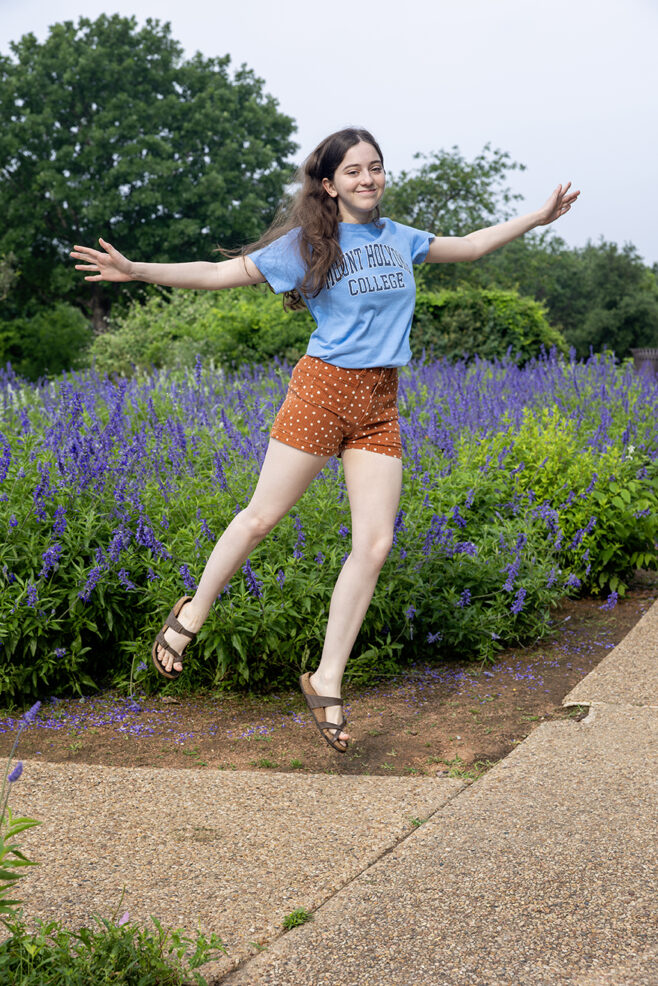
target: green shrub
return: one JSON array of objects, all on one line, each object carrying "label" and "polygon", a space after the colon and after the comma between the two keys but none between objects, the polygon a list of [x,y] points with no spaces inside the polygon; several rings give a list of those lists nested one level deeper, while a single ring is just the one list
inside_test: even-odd
[{"label": "green shrub", "polygon": [[151,918],[153,927],[140,928],[126,912],[117,920],[123,896],[111,921],[94,916],[95,927],[84,927],[75,932],[64,928],[59,921],[26,921],[18,899],[10,899],[19,889],[27,868],[36,864],[25,857],[15,840],[17,835],[41,823],[28,817],[14,817],[8,804],[12,787],[22,776],[23,764],[19,760],[10,772],[23,729],[35,721],[42,703],[38,702],[21,718],[7,762],[0,792],[0,929],[9,936],[0,941],[0,983],[21,986],[106,986],[119,983],[129,986],[207,986],[205,978],[195,970],[227,949],[215,933],[207,937],[200,931],[191,937],[181,929],[166,929],[155,917]]},{"label": "green shrub", "polygon": [[[565,363],[553,356],[521,369],[511,363],[449,362],[412,366],[401,375],[401,427],[405,453],[405,479],[393,544],[348,666],[349,677],[365,682],[411,662],[459,655],[487,661],[503,646],[539,637],[548,627],[551,607],[568,592],[622,592],[633,567],[655,567],[658,514],[655,400],[654,385],[608,358],[594,357],[587,364]],[[228,374],[202,370],[110,382],[89,373],[37,388],[6,380],[0,441],[0,653],[0,694],[15,704],[31,695],[88,690],[106,682],[128,690],[133,665],[141,687],[154,683],[149,654],[155,633],[175,598],[192,591],[216,538],[250,498],[288,375],[285,367],[275,365]],[[332,459],[309,492],[232,578],[186,657],[184,675],[172,688],[270,688],[293,682],[300,671],[313,668],[321,651],[333,585],[350,550],[349,503],[339,463]]]},{"label": "green shrub", "polygon": [[547,322],[545,308],[533,299],[520,296],[514,291],[464,287],[454,290],[444,290],[438,293],[418,293],[411,335],[413,353],[418,357],[423,350],[434,355],[456,358],[477,355],[486,359],[502,358],[509,350],[517,361],[524,362],[540,353],[542,348],[548,351],[553,348],[566,353],[567,347],[562,334]]},{"label": "green shrub", "polygon": [[[499,460],[498,485],[518,511],[542,518],[558,564],[570,573],[572,587],[596,595],[609,591],[624,595],[636,568],[658,568],[658,470],[655,464],[632,448],[624,450],[614,447],[601,451],[595,447],[583,448],[578,422],[554,406],[533,412],[525,409],[521,425],[501,422],[501,430],[493,436],[489,434],[474,448],[472,435],[461,440],[458,458],[460,466],[485,468],[487,464]],[[634,408],[638,417],[646,416],[647,409]],[[632,393],[629,397],[631,408],[635,402]],[[639,479],[638,471],[649,473]]]},{"label": "green shrub", "polygon": [[95,926],[82,928],[75,932],[65,928],[59,921],[36,921],[33,928],[28,928],[22,916],[5,922],[11,937],[0,944],[0,982],[22,986],[108,986],[116,983],[125,986],[207,986],[207,980],[197,971],[199,966],[226,951],[220,939],[214,934],[207,938],[199,931],[193,938],[180,929],[167,929],[155,918],[151,918],[153,927],[141,928],[125,916],[117,922],[95,917]]},{"label": "green shrub", "polygon": [[43,376],[52,376],[83,366],[84,355],[92,340],[91,327],[79,309],[64,303],[59,303],[52,308],[41,311],[30,318],[18,318],[8,322],[0,322],[0,365],[11,364],[15,372],[25,378],[34,381]]},{"label": "green shrub", "polygon": [[267,361],[274,357],[295,361],[304,353],[314,322],[308,312],[284,312],[281,299],[262,286],[247,290],[242,288],[218,292],[156,291],[143,303],[134,303],[126,314],[115,320],[111,330],[95,338],[88,357],[99,373],[118,373],[129,375],[137,370],[180,367],[193,364],[198,355],[204,361],[227,367]]}]

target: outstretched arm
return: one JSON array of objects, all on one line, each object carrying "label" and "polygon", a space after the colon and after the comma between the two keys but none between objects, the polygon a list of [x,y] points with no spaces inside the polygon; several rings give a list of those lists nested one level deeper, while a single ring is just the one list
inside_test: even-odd
[{"label": "outstretched arm", "polygon": [[249,285],[265,281],[264,277],[249,257],[239,257],[217,263],[207,262],[197,262],[174,264],[140,263],[130,261],[101,237],[99,241],[101,250],[76,245],[70,255],[74,258],[83,262],[75,265],[76,269],[90,272],[84,279],[88,281],[108,281],[121,282],[138,281],[172,287],[214,290]]},{"label": "outstretched arm", "polygon": [[568,192],[572,183],[568,182],[565,187],[559,184],[542,208],[536,211],[493,226],[481,229],[462,237],[435,237],[431,243],[426,258],[426,262],[452,262],[476,260],[485,255],[492,252],[538,226],[550,224],[568,211],[579,196],[580,191]]}]

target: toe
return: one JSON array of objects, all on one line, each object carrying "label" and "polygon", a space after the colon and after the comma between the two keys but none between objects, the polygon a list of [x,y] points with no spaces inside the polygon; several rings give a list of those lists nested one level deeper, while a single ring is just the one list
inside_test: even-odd
[{"label": "toe", "polygon": [[158,661],[165,671],[170,671],[168,664],[171,660],[170,656],[166,650],[160,646],[159,646],[157,650],[157,657]]}]

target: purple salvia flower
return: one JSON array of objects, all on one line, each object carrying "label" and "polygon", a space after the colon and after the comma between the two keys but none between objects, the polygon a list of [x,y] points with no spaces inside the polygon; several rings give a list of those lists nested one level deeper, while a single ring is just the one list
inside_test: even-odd
[{"label": "purple salvia flower", "polygon": [[350,532],[349,528],[342,524],[339,528],[338,532],[340,536],[344,538],[348,536]]},{"label": "purple salvia flower", "polygon": [[184,586],[187,591],[192,593],[196,591],[197,585],[196,581],[190,572],[189,568],[186,564],[182,564],[179,568],[179,573],[183,581]]},{"label": "purple salvia flower", "polygon": [[467,526],[466,520],[461,516],[458,505],[454,505],[452,512],[452,517],[458,526],[463,529]]},{"label": "purple salvia flower", "polygon": [[471,602],[471,592],[467,587],[461,594],[457,603],[457,605],[461,608],[467,607]]},{"label": "purple salvia flower", "polygon": [[38,701],[23,715],[22,719],[25,724],[32,724],[35,720],[38,713],[41,707],[41,703],[42,702]]},{"label": "purple salvia flower", "polygon": [[57,535],[64,533],[67,525],[66,516],[66,509],[62,506],[58,506],[55,511],[53,526],[53,533]]},{"label": "purple salvia flower", "polygon": [[210,529],[208,524],[206,520],[201,514],[200,507],[197,511],[197,518],[199,521],[201,529],[208,541],[213,542],[216,540],[213,534]]},{"label": "purple salvia flower", "polygon": [[520,557],[517,556],[512,563],[511,563],[502,570],[508,573],[508,577],[503,586],[503,591],[512,591],[519,571],[521,562]]},{"label": "purple salvia flower", "polygon": [[618,593],[615,591],[611,592],[606,601],[603,605],[599,607],[602,610],[610,610],[614,609],[617,604],[618,600]]},{"label": "purple salvia flower", "polygon": [[117,576],[121,585],[125,588],[129,590],[134,590],[138,588],[129,578],[127,570],[122,569],[118,571]]},{"label": "purple salvia flower", "polygon": [[57,569],[62,552],[62,547],[58,544],[52,544],[42,555],[43,565],[39,575],[40,578],[45,578],[49,575],[51,571]]},{"label": "purple salvia flower", "polygon": [[23,763],[20,761],[18,761],[13,769],[9,774],[7,779],[9,783],[13,783],[19,779],[22,774],[23,770]]},{"label": "purple salvia flower", "polygon": [[10,517],[9,521],[9,525],[12,529],[18,525],[18,522],[16,517],[13,513]]},{"label": "purple salvia flower", "polygon": [[11,460],[11,448],[9,442],[2,432],[0,432],[0,483],[4,481],[8,473]]},{"label": "purple salvia flower", "polygon": [[259,599],[262,597],[262,585],[256,577],[248,559],[242,569],[245,575],[245,580],[249,593]]},{"label": "purple salvia flower", "polygon": [[38,600],[38,593],[36,585],[32,583],[28,583],[27,588],[26,605],[31,608],[35,608]]},{"label": "purple salvia flower", "polygon": [[412,621],[415,616],[417,611],[412,604],[404,613],[406,619]]},{"label": "purple salvia flower", "polygon": [[510,608],[510,612],[514,615],[518,615],[523,608],[525,598],[527,593],[525,588],[521,587],[518,591],[516,595],[513,603]]},{"label": "purple salvia flower", "polygon": [[298,533],[297,543],[302,545],[306,543],[306,539],[304,534],[302,522],[300,516],[295,516],[293,520],[294,525]]},{"label": "purple salvia flower", "polygon": [[88,602],[93,591],[102,578],[104,569],[99,566],[95,566],[90,572],[84,587],[78,594],[78,596],[83,602]]},{"label": "purple salvia flower", "polygon": [[429,632],[427,635],[426,641],[431,644],[441,640],[442,636],[440,632],[434,633]]},{"label": "purple salvia flower", "polygon": [[285,580],[285,574],[283,570],[279,569],[276,576],[276,580],[280,587],[283,587]]}]

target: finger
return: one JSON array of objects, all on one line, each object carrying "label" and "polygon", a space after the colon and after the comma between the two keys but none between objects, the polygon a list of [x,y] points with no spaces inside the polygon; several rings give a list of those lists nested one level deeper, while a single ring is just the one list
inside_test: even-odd
[{"label": "finger", "polygon": [[81,264],[74,265],[76,270],[82,270],[80,271],[89,270],[93,270],[98,271],[100,266],[93,264],[85,265]]},{"label": "finger", "polygon": [[104,255],[95,250],[88,248],[78,248],[70,253],[70,256],[83,260],[95,262],[97,260],[101,259]]}]

